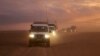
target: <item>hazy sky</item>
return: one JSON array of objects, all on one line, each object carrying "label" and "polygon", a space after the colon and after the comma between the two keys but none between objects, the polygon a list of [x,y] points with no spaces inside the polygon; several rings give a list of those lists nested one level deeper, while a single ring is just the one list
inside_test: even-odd
[{"label": "hazy sky", "polygon": [[15,30],[15,29],[18,30],[16,29],[20,30],[18,29],[23,30],[28,30],[29,28],[29,26],[33,21],[38,20],[44,20],[48,18],[50,21],[55,20],[57,20],[57,22],[59,25],[59,27],[66,25],[76,24],[80,25],[80,22],[83,26],[87,24],[91,25],[90,24],[95,26],[99,26],[100,18],[100,0],[0,0],[0,30],[12,30],[10,29]]}]

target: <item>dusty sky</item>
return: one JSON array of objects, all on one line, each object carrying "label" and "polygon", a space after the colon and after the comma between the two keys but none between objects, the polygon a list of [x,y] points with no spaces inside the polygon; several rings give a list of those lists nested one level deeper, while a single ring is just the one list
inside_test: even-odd
[{"label": "dusty sky", "polygon": [[48,17],[49,21],[56,20],[59,27],[60,28],[62,27],[63,28],[67,27],[71,25],[77,25],[79,29],[83,29],[83,28],[85,29],[86,27],[87,30],[91,28],[91,27],[94,28],[89,31],[93,30],[95,31],[97,31],[93,29],[95,29],[99,30],[100,26],[100,0],[0,0],[0,30],[29,30],[30,25],[33,21],[40,20],[46,20]]}]

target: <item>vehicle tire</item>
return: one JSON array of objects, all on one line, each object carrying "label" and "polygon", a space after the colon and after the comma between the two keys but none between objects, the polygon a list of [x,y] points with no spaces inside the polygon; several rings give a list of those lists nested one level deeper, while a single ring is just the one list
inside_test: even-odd
[{"label": "vehicle tire", "polygon": [[49,39],[46,43],[46,47],[50,47],[50,41]]},{"label": "vehicle tire", "polygon": [[29,42],[28,46],[31,47],[32,47],[32,41],[30,39]]},{"label": "vehicle tire", "polygon": [[50,42],[48,42],[47,45],[47,47],[50,47]]}]

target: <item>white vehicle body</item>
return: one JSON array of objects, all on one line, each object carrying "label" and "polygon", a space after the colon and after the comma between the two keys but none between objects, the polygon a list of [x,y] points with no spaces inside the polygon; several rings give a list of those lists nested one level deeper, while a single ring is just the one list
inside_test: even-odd
[{"label": "white vehicle body", "polygon": [[[34,31],[33,29],[33,32],[31,28],[31,32],[30,33],[35,35],[39,34],[37,35],[49,35],[49,28],[47,24],[32,24],[33,27],[46,27],[47,29],[47,31]],[[39,29],[38,28],[38,30],[39,30]]]},{"label": "white vehicle body", "polygon": [[30,35],[29,33],[30,40],[30,44],[34,42],[47,43],[47,46],[51,45],[50,44],[50,39],[49,28],[48,24],[44,23],[33,23],[31,26]]}]

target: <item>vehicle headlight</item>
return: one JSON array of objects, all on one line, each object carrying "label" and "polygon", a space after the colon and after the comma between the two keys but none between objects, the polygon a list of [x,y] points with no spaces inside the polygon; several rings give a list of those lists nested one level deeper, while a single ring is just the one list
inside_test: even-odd
[{"label": "vehicle headlight", "polygon": [[52,31],[53,36],[56,36],[56,31]]},{"label": "vehicle headlight", "polygon": [[47,39],[51,36],[49,34],[45,34],[45,38]]},{"label": "vehicle headlight", "polygon": [[36,36],[32,33],[30,33],[29,36],[30,38],[34,38]]}]

